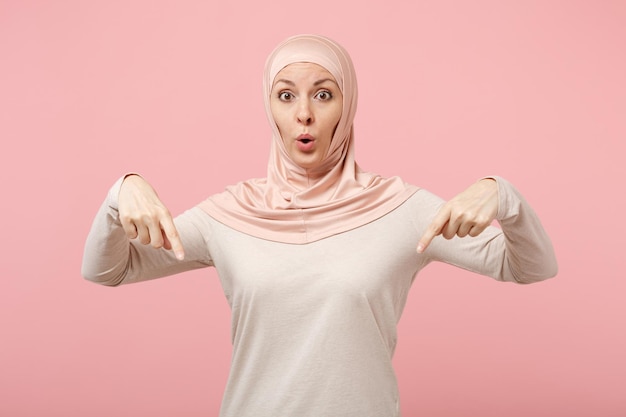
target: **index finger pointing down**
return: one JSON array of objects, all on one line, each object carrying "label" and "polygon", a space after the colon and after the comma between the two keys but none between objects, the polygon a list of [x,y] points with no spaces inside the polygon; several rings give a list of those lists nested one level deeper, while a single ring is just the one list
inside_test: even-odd
[{"label": "index finger pointing down", "polygon": [[177,230],[170,216],[162,221],[162,226],[165,237],[169,242],[169,245],[173,251],[177,259],[182,260],[184,259],[184,249]]},{"label": "index finger pointing down", "polygon": [[425,232],[422,236],[417,246],[417,252],[422,253],[430,244],[434,237],[441,234],[444,227],[449,220],[450,216],[449,209],[445,205],[437,214],[428,227]]}]

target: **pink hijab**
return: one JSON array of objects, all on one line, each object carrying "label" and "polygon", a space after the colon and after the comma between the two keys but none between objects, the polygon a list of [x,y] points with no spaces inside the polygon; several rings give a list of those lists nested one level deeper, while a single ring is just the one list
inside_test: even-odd
[{"label": "pink hijab", "polygon": [[[386,179],[371,173],[363,172],[355,161],[353,123],[357,105],[357,91],[356,76],[350,57],[342,47],[330,39],[315,35],[298,35],[287,39],[277,46],[267,59],[264,75],[264,104],[273,134],[267,178],[249,180],[226,188],[225,192],[213,196],[198,205],[217,221],[239,231],[263,239],[292,244],[302,244],[311,242],[353,229],[378,219],[396,208],[409,198],[418,188],[406,184],[398,177]],[[318,64],[330,72],[338,83],[343,95],[343,111],[331,142],[328,154],[320,167],[307,170],[297,165],[290,159],[271,113],[270,104],[270,95],[275,76],[284,67],[295,62],[308,62]]]}]

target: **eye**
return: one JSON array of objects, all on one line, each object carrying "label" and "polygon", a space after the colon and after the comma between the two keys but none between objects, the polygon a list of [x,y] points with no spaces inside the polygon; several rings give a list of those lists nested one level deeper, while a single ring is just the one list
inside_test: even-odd
[{"label": "eye", "polygon": [[327,101],[331,99],[332,99],[333,96],[331,92],[327,90],[322,90],[317,93],[315,97],[316,98],[322,101]]},{"label": "eye", "polygon": [[287,91],[282,91],[278,93],[278,96],[279,100],[284,101],[289,101],[293,99],[293,94]]}]

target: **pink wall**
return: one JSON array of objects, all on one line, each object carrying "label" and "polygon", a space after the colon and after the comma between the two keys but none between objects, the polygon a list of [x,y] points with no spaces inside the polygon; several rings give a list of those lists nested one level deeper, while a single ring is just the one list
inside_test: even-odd
[{"label": "pink wall", "polygon": [[401,324],[396,363],[405,417],[626,416],[624,201],[626,117],[626,3],[619,1],[387,1],[381,2],[321,0],[314,2],[270,1],[57,1],[1,0],[0,5],[0,118],[3,237],[1,254],[0,329],[0,416],[216,416],[229,364],[229,312],[213,269],[116,289],[95,286],[79,277],[82,248],[90,223],[109,186],[126,170],[143,172],[175,214],[235,181],[264,174],[270,136],[261,101],[261,74],[265,57],[279,40],[298,32],[317,32],[337,39],[352,53],[359,77],[361,96],[357,124],[357,157],[363,167],[387,175],[395,174],[449,198],[480,176],[496,173],[515,183],[537,210],[554,241],[561,268],[557,279],[529,287],[503,284],[446,266],[431,266],[417,279]]}]

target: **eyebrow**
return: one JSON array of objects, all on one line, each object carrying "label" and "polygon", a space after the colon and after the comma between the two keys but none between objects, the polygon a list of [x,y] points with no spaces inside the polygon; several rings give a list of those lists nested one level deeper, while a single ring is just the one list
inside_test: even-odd
[{"label": "eyebrow", "polygon": [[314,82],[314,86],[320,85],[321,84],[327,81],[329,81],[337,85],[336,81],[332,79],[328,78],[324,78],[326,79],[317,80],[319,81]]},{"label": "eyebrow", "polygon": [[295,83],[289,80],[283,79],[279,79],[274,82],[274,85],[280,82],[293,86],[295,86]]},{"label": "eyebrow", "polygon": [[[337,85],[336,81],[330,78],[326,78],[315,81],[312,85],[317,86],[324,83],[325,82],[329,81]],[[279,79],[274,82],[274,86],[275,85],[280,82],[287,84],[291,86],[295,86],[295,82],[285,79]]]}]

